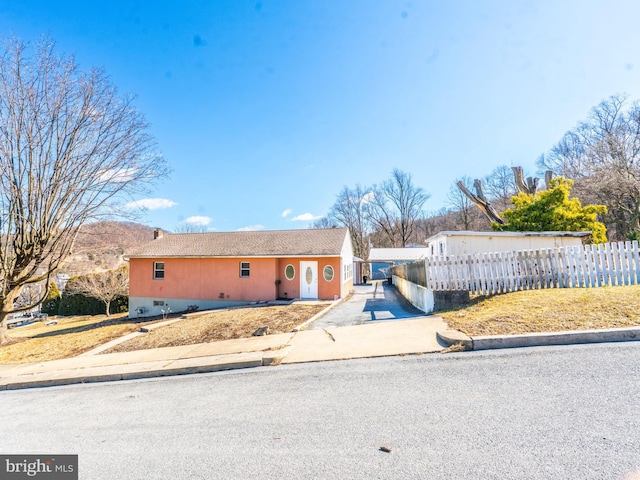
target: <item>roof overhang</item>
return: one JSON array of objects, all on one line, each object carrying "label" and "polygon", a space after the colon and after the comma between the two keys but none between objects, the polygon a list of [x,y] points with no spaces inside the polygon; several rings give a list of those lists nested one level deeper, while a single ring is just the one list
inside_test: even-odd
[{"label": "roof overhang", "polygon": [[160,259],[158,258],[166,259],[170,258],[185,259],[232,259],[263,258],[326,258],[341,257],[340,253],[335,254],[298,254],[276,255],[253,255],[249,254],[245,255],[221,256],[223,255],[214,256],[200,255],[201,256],[191,255],[161,255],[153,256],[149,255],[141,256],[123,256],[123,260],[138,259]]}]

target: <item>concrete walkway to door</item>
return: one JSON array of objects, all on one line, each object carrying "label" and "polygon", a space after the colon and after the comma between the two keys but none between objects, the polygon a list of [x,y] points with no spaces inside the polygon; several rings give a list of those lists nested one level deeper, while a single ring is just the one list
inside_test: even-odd
[{"label": "concrete walkway to door", "polygon": [[324,329],[328,327],[359,325],[374,321],[386,320],[407,319],[425,316],[425,313],[412,306],[393,286],[389,286],[385,281],[375,280],[367,284],[354,286],[354,291],[351,297],[334,308],[311,325],[306,329]]}]

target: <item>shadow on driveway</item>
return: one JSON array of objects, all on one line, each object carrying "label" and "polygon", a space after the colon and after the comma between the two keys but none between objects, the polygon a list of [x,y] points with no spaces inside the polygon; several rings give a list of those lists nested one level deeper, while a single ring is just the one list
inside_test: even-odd
[{"label": "shadow on driveway", "polygon": [[389,285],[384,281],[374,281],[368,284],[354,286],[354,292],[350,298],[334,308],[325,315],[308,327],[308,329],[322,329],[332,326],[343,326],[358,325],[373,321],[404,319],[422,317],[426,314],[413,306],[393,287]]}]

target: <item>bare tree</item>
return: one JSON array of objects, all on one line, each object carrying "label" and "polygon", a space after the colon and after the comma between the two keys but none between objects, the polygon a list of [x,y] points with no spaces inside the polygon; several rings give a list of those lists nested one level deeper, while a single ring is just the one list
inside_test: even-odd
[{"label": "bare tree", "polygon": [[[516,190],[508,199],[510,200],[512,196],[519,192],[534,196],[538,192],[539,184],[539,178],[535,177],[527,177],[525,181],[523,168],[519,166],[515,166],[511,168],[513,176],[513,182],[508,182],[506,174],[507,167],[500,167],[493,172],[490,176],[484,179],[489,185],[489,190],[493,195],[485,195],[483,181],[479,179],[473,180],[473,187],[477,193],[471,193],[469,182],[458,181],[456,184],[460,190],[470,201],[474,203],[491,223],[500,225],[505,224],[505,220],[499,215],[496,205],[503,204],[503,210],[506,206],[507,194],[514,186]],[[547,171],[545,175],[546,187],[550,184],[553,172]]]},{"label": "bare tree", "polygon": [[473,183],[477,194],[473,194],[465,184],[465,183],[459,180],[456,184],[461,191],[469,198],[492,223],[504,224],[504,221],[484,193],[481,179],[475,179]]},{"label": "bare tree", "polygon": [[451,210],[443,207],[437,211],[427,212],[424,218],[417,223],[418,236],[422,239],[427,239],[440,231],[457,230],[458,222]]},{"label": "bare tree", "polygon": [[15,304],[20,307],[24,307],[31,308],[37,304],[43,293],[43,285],[40,283],[34,284],[27,285],[22,289],[20,294],[16,300]]},{"label": "bare tree", "polygon": [[483,179],[484,188],[487,196],[491,199],[497,211],[503,211],[511,206],[510,200],[512,196],[516,195],[518,192],[514,177],[514,173],[510,167],[503,165],[497,167],[488,175]]},{"label": "bare tree", "polygon": [[206,225],[202,225],[183,223],[176,227],[174,231],[176,233],[204,233],[208,231]]},{"label": "bare tree", "polygon": [[365,206],[365,213],[368,219],[377,231],[378,235],[384,238],[388,247],[405,247],[416,233],[416,224],[423,216],[423,206],[430,196],[421,188],[413,184],[411,175],[395,168],[391,174],[391,178],[378,187],[374,187],[373,192]]},{"label": "bare tree", "polygon": [[603,217],[609,231],[609,238],[620,240],[640,237],[640,102],[629,103],[625,95],[615,95],[605,100],[592,109],[587,119],[572,130],[566,133],[560,142],[554,146],[548,154],[540,158],[538,162],[539,167],[553,170],[554,174],[572,178],[575,182],[575,192],[584,202],[605,204],[608,208],[608,214]]},{"label": "bare tree", "polygon": [[[57,56],[53,42],[45,38],[33,48],[15,39],[2,42],[0,56],[0,342],[7,342],[6,321],[8,314],[31,307],[16,307],[14,303],[24,286],[50,280],[52,274],[70,253],[79,230],[85,222],[113,213],[119,202],[127,200],[128,193],[167,173],[165,162],[157,152],[143,116],[134,107],[133,98],[119,95],[103,71],[94,69],[87,72],[80,71],[72,57]],[[42,301],[49,288],[43,288]]]},{"label": "bare tree", "polygon": [[356,185],[356,187],[351,189],[345,186],[342,191],[338,194],[336,200],[331,209],[328,216],[329,222],[341,226],[349,228],[355,256],[364,260],[368,259],[368,255],[369,249],[367,235],[368,237],[369,224],[365,214],[365,206],[371,199],[371,189]]},{"label": "bare tree", "polygon": [[336,227],[338,226],[337,222],[333,219],[327,216],[322,216],[322,217],[316,220],[311,224],[310,228],[317,229],[324,229]]},{"label": "bare tree", "polygon": [[[470,198],[454,183],[451,187],[447,199],[447,203],[452,209],[451,213],[456,217],[458,225],[460,225],[463,230],[471,230],[474,222],[474,205]],[[472,188],[473,180],[469,177],[465,176],[456,181],[463,183],[468,189]]]},{"label": "bare tree", "polygon": [[81,294],[98,299],[105,304],[105,315],[110,316],[110,303],[119,297],[128,294],[129,282],[129,274],[128,267],[124,266],[116,270],[112,270],[78,277],[68,284],[65,293],[72,294]]}]

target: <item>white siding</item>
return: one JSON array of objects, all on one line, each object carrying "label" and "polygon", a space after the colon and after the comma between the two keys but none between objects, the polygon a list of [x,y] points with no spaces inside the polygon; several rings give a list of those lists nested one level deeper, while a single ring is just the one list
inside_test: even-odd
[{"label": "white siding", "polygon": [[[353,278],[353,264],[354,258],[351,239],[349,234],[347,234],[344,241],[340,256],[341,260],[341,281],[343,284]],[[347,272],[351,272],[348,275]]]},{"label": "white siding", "polygon": [[486,237],[447,237],[446,242],[445,255],[463,255],[475,253],[515,251],[526,250],[536,250],[544,248],[553,248],[569,246],[578,246],[582,244],[581,239],[573,237],[505,237],[488,236]]},{"label": "white siding", "polygon": [[578,246],[582,245],[581,237],[567,236],[539,235],[521,235],[513,234],[505,235],[499,232],[483,234],[479,232],[473,235],[455,234],[436,235],[430,239],[429,244],[430,253],[433,246],[433,254],[437,256],[454,256],[481,253],[506,252],[510,251],[533,250],[571,246]]}]

